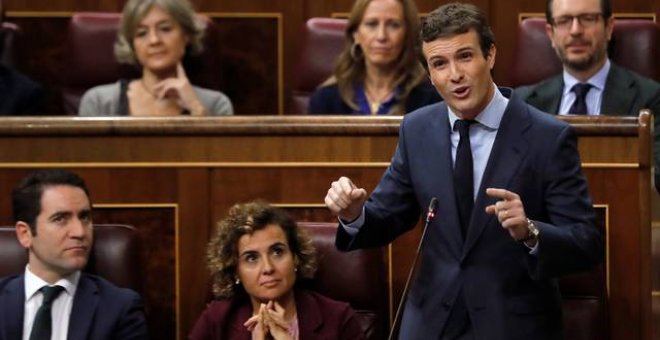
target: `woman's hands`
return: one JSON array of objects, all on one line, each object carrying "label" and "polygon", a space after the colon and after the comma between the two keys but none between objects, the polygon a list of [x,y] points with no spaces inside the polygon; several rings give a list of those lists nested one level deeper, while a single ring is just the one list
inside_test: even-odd
[{"label": "woman's hands", "polygon": [[289,331],[289,323],[284,319],[285,309],[276,302],[271,301],[266,304],[261,304],[259,311],[243,324],[252,332],[252,340],[264,340],[269,333],[274,340],[293,340]]},{"label": "woman's hands", "polygon": [[163,80],[156,84],[153,89],[154,94],[158,100],[167,99],[176,100],[181,107],[189,111],[191,115],[198,116],[208,115],[207,111],[197,97],[181,63],[179,62],[177,66],[177,72],[176,77]]}]

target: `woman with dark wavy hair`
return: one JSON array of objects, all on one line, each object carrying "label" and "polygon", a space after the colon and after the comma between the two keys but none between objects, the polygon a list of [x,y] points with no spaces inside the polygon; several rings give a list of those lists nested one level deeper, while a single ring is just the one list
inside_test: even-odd
[{"label": "woman with dark wavy hair", "polygon": [[346,46],[339,56],[333,76],[318,88],[311,97],[308,112],[312,114],[404,114],[420,107],[440,101],[441,97],[430,83],[420,61],[419,24],[418,12],[413,0],[357,0],[354,4],[349,17],[346,33]]},{"label": "woman with dark wavy hair", "polygon": [[217,299],[210,303],[199,318],[190,336],[192,340],[211,339],[283,339],[361,339],[365,336],[355,314],[348,304],[332,300],[317,293],[296,287],[299,279],[312,279],[317,267],[316,254],[310,239],[287,213],[262,201],[234,205],[227,216],[218,223],[218,228],[208,244],[207,259],[213,282],[213,292]]}]

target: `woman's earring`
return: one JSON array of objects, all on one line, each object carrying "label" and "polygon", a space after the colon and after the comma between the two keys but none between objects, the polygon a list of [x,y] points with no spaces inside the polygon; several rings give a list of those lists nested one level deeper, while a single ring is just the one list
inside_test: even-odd
[{"label": "woman's earring", "polygon": [[297,266],[295,269],[294,267],[294,272],[297,272],[298,270]]},{"label": "woman's earring", "polygon": [[240,284],[240,279],[238,278],[236,278],[235,284],[238,285]]},{"label": "woman's earring", "polygon": [[361,59],[361,55],[357,54],[362,51],[359,44],[354,42],[351,47],[350,50],[350,54],[353,60],[357,60],[356,61]]}]

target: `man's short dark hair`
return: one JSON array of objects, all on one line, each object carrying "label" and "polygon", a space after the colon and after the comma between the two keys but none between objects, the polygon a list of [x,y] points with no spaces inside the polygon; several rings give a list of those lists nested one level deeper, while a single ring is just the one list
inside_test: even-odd
[{"label": "man's short dark hair", "polygon": [[[602,15],[605,20],[604,21],[608,20],[612,15],[612,10],[611,1],[609,0],[600,0],[601,8]],[[546,11],[545,13],[547,22],[552,24],[553,20],[553,16],[552,9],[553,0],[547,0],[546,3]]]},{"label": "man's short dark hair", "polygon": [[460,3],[450,3],[441,6],[429,14],[425,19],[421,28],[421,37],[424,42],[430,42],[439,38],[448,37],[459,34],[467,33],[469,30],[474,29],[478,35],[481,49],[484,57],[488,56],[491,48],[495,41],[493,32],[487,22],[485,14],[478,8],[472,4]]},{"label": "man's short dark hair", "polygon": [[14,223],[22,221],[28,224],[33,235],[36,235],[36,218],[41,212],[41,199],[44,191],[48,187],[59,185],[65,185],[79,188],[83,190],[91,204],[91,198],[87,187],[83,179],[76,174],[67,170],[59,169],[47,169],[33,172],[27,175],[12,192],[12,200]]}]

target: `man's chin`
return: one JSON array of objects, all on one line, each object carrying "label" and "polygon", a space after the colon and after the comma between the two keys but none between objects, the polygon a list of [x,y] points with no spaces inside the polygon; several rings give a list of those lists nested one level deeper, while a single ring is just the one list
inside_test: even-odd
[{"label": "man's chin", "polygon": [[594,59],[591,57],[587,57],[585,58],[578,58],[572,59],[566,58],[563,60],[563,64],[572,69],[580,71],[584,71],[590,69],[594,64]]}]

